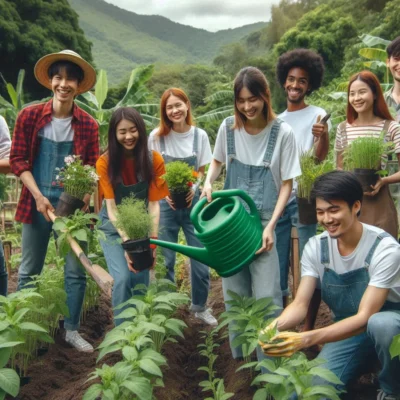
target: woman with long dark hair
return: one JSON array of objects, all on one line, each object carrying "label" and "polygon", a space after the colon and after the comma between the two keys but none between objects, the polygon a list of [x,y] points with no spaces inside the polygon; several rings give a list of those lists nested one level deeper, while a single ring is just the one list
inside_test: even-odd
[{"label": "woman with long dark hair", "polygon": [[[249,265],[233,276],[222,279],[224,300],[232,300],[227,291],[231,290],[241,296],[252,296],[258,299],[266,297],[271,297],[277,306],[282,306],[282,296],[280,285],[279,261],[275,243],[275,227],[279,218],[283,212],[292,190],[293,179],[301,174],[295,138],[291,127],[278,119],[272,109],[270,90],[266,78],[260,70],[254,67],[246,67],[239,72],[234,80],[235,113],[234,117],[228,117],[220,126],[211,163],[207,176],[202,196],[206,196],[211,202],[212,184],[221,172],[222,163],[226,164],[227,171],[224,189],[242,189],[251,196],[259,212],[263,227],[262,244],[257,252],[259,256]],[[241,346],[235,347],[231,344],[237,334],[230,330],[230,341],[233,358],[243,357]],[[258,357],[262,359],[262,351],[257,348]]]},{"label": "woman with long dark hair", "polygon": [[[193,168],[197,175],[199,181],[204,175],[206,165],[211,161],[211,149],[207,133],[193,124],[190,101],[184,91],[178,88],[169,88],[162,94],[160,107],[161,115],[159,127],[150,134],[149,143],[149,148],[160,151],[166,163],[178,160],[186,163]],[[173,200],[168,196],[160,202],[161,213],[160,220],[160,239],[177,243],[179,230],[182,228],[188,244],[195,247],[203,247],[195,235],[193,225],[190,219],[190,211],[199,198],[198,188],[196,184],[189,191],[186,199],[188,203],[187,209],[176,209]],[[209,267],[191,258],[191,272],[192,303],[190,308],[195,317],[210,325],[217,325],[217,321],[212,315],[206,304],[209,290]],[[162,247],[167,269],[167,278],[174,282],[174,270],[176,255],[174,251]]]},{"label": "woman with long dark hair", "polygon": [[[138,283],[149,284],[149,270],[137,272],[122,247],[119,239],[127,240],[126,234],[114,226],[116,219],[116,206],[121,203],[122,199],[133,194],[136,198],[145,200],[148,205],[148,211],[153,217],[154,226],[150,236],[156,239],[157,235],[160,211],[159,201],[169,193],[161,176],[165,173],[163,158],[159,153],[148,149],[146,130],[144,121],[140,114],[134,108],[124,107],[114,111],[110,121],[108,135],[108,149],[99,159],[96,164],[97,173],[100,177],[99,184],[99,194],[104,200],[100,215],[102,222],[101,230],[105,233],[107,239],[100,241],[107,263],[108,269],[114,280],[112,302],[113,308],[129,299],[132,295],[132,290]],[[118,310],[113,313],[116,315],[122,310]]]},{"label": "woman with long dark hair", "polygon": [[[383,140],[394,142],[395,152],[400,165],[400,126],[392,117],[385,102],[378,78],[371,71],[361,71],[350,78],[348,86],[347,120],[338,125],[336,137],[335,148],[337,156],[337,167],[341,169],[343,165],[343,151],[351,142],[360,137],[380,137],[384,130],[385,136]],[[372,191],[364,193],[360,217],[360,221],[383,229],[389,233],[397,239],[398,235],[398,218],[396,209],[388,187],[389,184],[400,182],[400,171],[390,176],[379,178],[376,184],[372,187]],[[387,156],[382,156],[382,168],[385,169],[387,161]]]}]

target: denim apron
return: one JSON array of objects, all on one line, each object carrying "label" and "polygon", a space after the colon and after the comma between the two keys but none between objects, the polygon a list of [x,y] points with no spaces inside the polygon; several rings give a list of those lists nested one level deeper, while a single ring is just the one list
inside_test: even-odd
[{"label": "denim apron", "polygon": [[[233,128],[234,117],[228,117],[226,121],[228,166],[224,189],[241,189],[249,194],[255,203],[260,215],[264,229],[266,227],[272,216],[278,197],[278,191],[270,167],[282,121],[277,119],[273,122],[263,160],[264,166],[247,165],[241,162],[236,158],[235,135]],[[274,245],[271,251],[260,254],[250,265],[245,267],[238,273],[228,278],[222,278],[223,290],[226,310],[231,306],[225,302],[232,299],[227,292],[230,290],[242,296],[253,297],[257,299],[265,297],[271,297],[276,305],[282,306],[282,293],[280,289],[280,283],[279,262],[276,247]],[[232,342],[237,335],[230,330],[229,337],[233,358],[239,358],[243,356],[241,348],[232,346]],[[257,356],[259,360],[265,358],[258,345],[257,350]]]},{"label": "denim apron", "polygon": [[[345,385],[365,373],[368,366],[375,360],[377,354],[382,366],[379,380],[381,388],[390,393],[395,386],[399,386],[396,379],[400,370],[400,361],[390,358],[389,347],[394,335],[400,333],[396,326],[395,318],[400,319],[395,315],[400,313],[400,303],[386,301],[379,312],[371,316],[368,322],[367,331],[343,340],[325,344],[318,357],[327,361],[324,367],[334,372]],[[323,300],[330,308],[334,315],[334,322],[356,315],[362,298],[370,280],[368,269],[375,251],[382,239],[391,235],[383,231],[377,238],[369,251],[362,267],[355,270],[340,274],[329,268],[330,260],[328,238],[324,237],[320,240],[321,262],[325,266],[321,287]],[[327,384],[327,382],[317,380],[314,384]],[[397,314],[387,313],[381,311],[393,311]],[[339,385],[334,385],[339,388],[344,388]]]},{"label": "denim apron", "polygon": [[[128,268],[125,256],[125,252],[120,243],[120,236],[114,225],[110,222],[107,211],[106,201],[104,200],[99,216],[102,223],[99,229],[104,232],[106,239],[100,240],[100,244],[103,250],[109,272],[114,280],[112,296],[112,304],[113,308],[129,300],[132,296],[134,287],[139,284],[145,284],[147,287],[149,283],[149,269],[135,273],[131,272]],[[121,204],[123,198],[129,197],[133,194],[135,198],[143,200],[148,204],[148,199],[149,185],[147,181],[143,181],[141,175],[137,176],[138,183],[130,185],[124,185],[122,182],[117,185],[114,191],[116,205]],[[124,309],[114,310],[114,316],[117,316]],[[149,154],[151,165],[153,160],[152,152],[150,150]],[[114,324],[119,325],[124,320],[117,319]]]},{"label": "denim apron", "polygon": [[[38,187],[41,192],[50,202],[55,207],[61,194],[64,190],[57,185],[52,184],[55,180],[57,173],[56,168],[62,168],[65,164],[65,157],[73,154],[73,141],[57,142],[44,137],[44,130],[43,129],[38,132],[39,142],[38,150],[33,165],[32,174]],[[22,260],[19,272],[19,289],[31,280],[31,275],[40,274],[42,270],[49,239],[52,231],[52,223],[46,221],[42,215],[34,208],[32,211],[32,224],[23,224],[22,240],[23,244]],[[65,288],[67,295],[67,304],[69,311],[69,317],[65,317],[64,327],[69,330],[77,330],[79,327],[80,315],[84,297],[86,285],[86,275],[85,271],[78,260],[72,252],[68,252],[64,269],[65,275]]]},{"label": "denim apron", "polygon": [[[190,214],[193,207],[199,200],[199,194],[197,189],[191,207],[183,209],[173,210],[164,199],[160,201],[160,225],[159,238],[163,240],[176,243],[178,240],[178,235],[180,228],[182,228],[188,245],[201,248],[204,247],[194,234],[194,228],[190,218]],[[209,267],[194,259],[190,259],[191,265],[190,269],[192,297],[191,311],[196,312],[200,312],[205,310],[209,289]],[[171,156],[166,154],[165,137],[160,136],[160,148],[165,164],[176,161],[180,161],[184,162],[194,169],[194,171],[198,171],[198,128],[194,126],[194,135],[192,147],[192,156],[181,158]],[[176,252],[162,247],[162,252],[164,256],[167,270],[167,278],[173,282],[175,281],[174,269],[176,260]]]}]

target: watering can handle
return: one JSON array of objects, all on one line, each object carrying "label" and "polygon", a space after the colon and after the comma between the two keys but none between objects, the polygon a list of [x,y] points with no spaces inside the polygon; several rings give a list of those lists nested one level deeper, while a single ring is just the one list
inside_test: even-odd
[{"label": "watering can handle", "polygon": [[[248,205],[250,209],[250,213],[253,217],[259,213],[254,202],[251,198],[247,193],[240,189],[229,189],[227,190],[223,190],[212,192],[212,200],[221,197],[230,197],[237,196],[242,198]],[[195,228],[198,232],[202,232],[203,229],[198,222],[197,216],[207,202],[207,197],[204,197],[198,201],[193,208],[190,215],[193,224]]]}]

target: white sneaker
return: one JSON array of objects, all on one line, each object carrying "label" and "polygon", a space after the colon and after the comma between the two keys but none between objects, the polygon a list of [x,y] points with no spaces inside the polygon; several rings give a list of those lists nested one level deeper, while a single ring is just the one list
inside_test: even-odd
[{"label": "white sneaker", "polygon": [[91,344],[84,340],[77,331],[66,330],[65,341],[73,347],[79,351],[82,352],[92,353],[94,350]]},{"label": "white sneaker", "polygon": [[377,400],[400,400],[400,395],[397,395],[387,394],[381,389],[378,390]]},{"label": "white sneaker", "polygon": [[201,312],[195,312],[195,317],[200,319],[207,324],[211,326],[216,326],[218,325],[218,321],[216,319],[211,313],[211,309],[207,309]]}]

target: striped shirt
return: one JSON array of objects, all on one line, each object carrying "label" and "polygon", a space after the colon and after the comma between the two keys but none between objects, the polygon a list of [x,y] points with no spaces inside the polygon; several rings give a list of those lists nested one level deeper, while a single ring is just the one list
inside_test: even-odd
[{"label": "striped shirt", "polygon": [[[357,126],[353,126],[346,122],[346,130],[344,133],[341,128],[341,124],[338,125],[337,130],[335,144],[335,152],[342,152],[351,142],[360,137],[370,136],[379,138],[383,130],[385,120],[383,120],[378,123],[369,125]],[[394,153],[400,153],[400,125],[396,121],[392,121],[389,125],[388,130],[385,136],[386,141],[394,143]],[[382,168],[385,169],[387,160],[387,155],[382,156]]]}]

